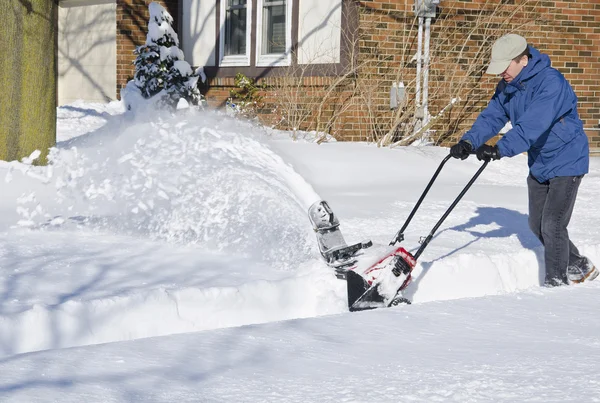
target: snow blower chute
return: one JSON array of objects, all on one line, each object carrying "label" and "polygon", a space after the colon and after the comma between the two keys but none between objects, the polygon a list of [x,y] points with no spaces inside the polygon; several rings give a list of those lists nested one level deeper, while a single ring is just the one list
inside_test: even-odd
[{"label": "snow blower chute", "polygon": [[327,264],[334,269],[337,277],[346,280],[348,295],[348,307],[351,312],[393,306],[411,302],[402,295],[411,280],[411,274],[419,257],[423,252],[440,226],[487,166],[489,161],[485,161],[438,221],[427,236],[420,241],[421,245],[413,255],[403,247],[398,245],[404,240],[404,232],[408,226],[445,164],[452,157],[448,155],[442,161],[403,225],[388,245],[373,246],[370,240],[350,245],[346,243],[339,228],[340,222],[326,201],[318,201],[309,208],[308,215],[315,231],[320,252]]}]

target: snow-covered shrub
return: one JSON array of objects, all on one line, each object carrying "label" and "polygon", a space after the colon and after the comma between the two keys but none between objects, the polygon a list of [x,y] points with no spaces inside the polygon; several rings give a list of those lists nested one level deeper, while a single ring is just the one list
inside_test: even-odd
[{"label": "snow-covered shrub", "polygon": [[189,63],[185,61],[183,52],[179,47],[178,36],[172,27],[173,17],[159,4],[153,1],[149,5],[150,19],[148,25],[148,32],[145,44],[136,48],[134,52],[137,56],[134,62],[135,68],[134,80],[130,81],[121,93],[128,110],[139,109],[139,95],[145,99],[155,98],[151,103],[155,105],[162,105],[174,108],[183,97],[191,105],[198,105],[203,98],[198,89],[199,70],[193,71]]},{"label": "snow-covered shrub", "polygon": [[257,116],[259,110],[264,107],[263,96],[262,98],[261,91],[265,89],[265,85],[257,85],[254,79],[248,77],[241,73],[237,73],[234,80],[235,84],[235,88],[230,91],[230,97],[227,104],[231,109],[245,117],[249,118],[253,118]]}]

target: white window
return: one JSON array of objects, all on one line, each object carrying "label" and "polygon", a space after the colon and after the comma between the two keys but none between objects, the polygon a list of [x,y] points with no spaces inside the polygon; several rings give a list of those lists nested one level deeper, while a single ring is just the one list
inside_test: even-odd
[{"label": "white window", "polygon": [[251,7],[252,1],[244,0],[221,0],[220,6],[221,12],[220,20],[221,22],[220,49],[221,61],[220,65],[225,66],[248,66],[250,63],[250,37],[251,19],[252,11]]},{"label": "white window", "polygon": [[291,16],[292,0],[258,0],[257,25],[257,39],[256,43],[257,51],[256,66],[278,66],[290,64],[291,30]]}]

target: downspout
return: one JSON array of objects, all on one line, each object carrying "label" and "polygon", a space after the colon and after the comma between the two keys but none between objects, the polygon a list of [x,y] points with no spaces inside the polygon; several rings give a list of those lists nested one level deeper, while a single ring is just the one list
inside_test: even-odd
[{"label": "downspout", "polygon": [[177,25],[177,31],[179,39],[180,45],[180,49],[184,49],[183,30],[183,14],[184,16],[183,7],[183,0],[178,0],[177,3],[178,10],[177,15],[177,20],[178,18]]},{"label": "downspout", "polygon": [[421,104],[421,66],[422,46],[423,24],[423,17],[418,17],[418,32],[417,51],[417,55],[416,64],[417,62],[416,71],[416,94],[415,96],[416,106],[417,110]]},{"label": "downspout", "polygon": [[423,127],[427,124],[429,119],[428,108],[428,80],[429,72],[430,50],[430,28],[431,18],[425,18],[425,34],[424,55],[423,78]]}]

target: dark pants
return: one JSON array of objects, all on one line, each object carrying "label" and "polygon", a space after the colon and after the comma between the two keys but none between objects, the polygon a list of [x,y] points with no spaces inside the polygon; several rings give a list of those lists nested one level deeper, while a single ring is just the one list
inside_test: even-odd
[{"label": "dark pants", "polygon": [[574,244],[570,241],[567,228],[571,217],[577,194],[578,189],[582,176],[555,177],[544,183],[540,183],[530,175],[527,180],[529,199],[529,226],[544,246],[544,251],[546,271],[545,284],[553,286],[567,284],[567,266],[576,264],[582,257]]}]

